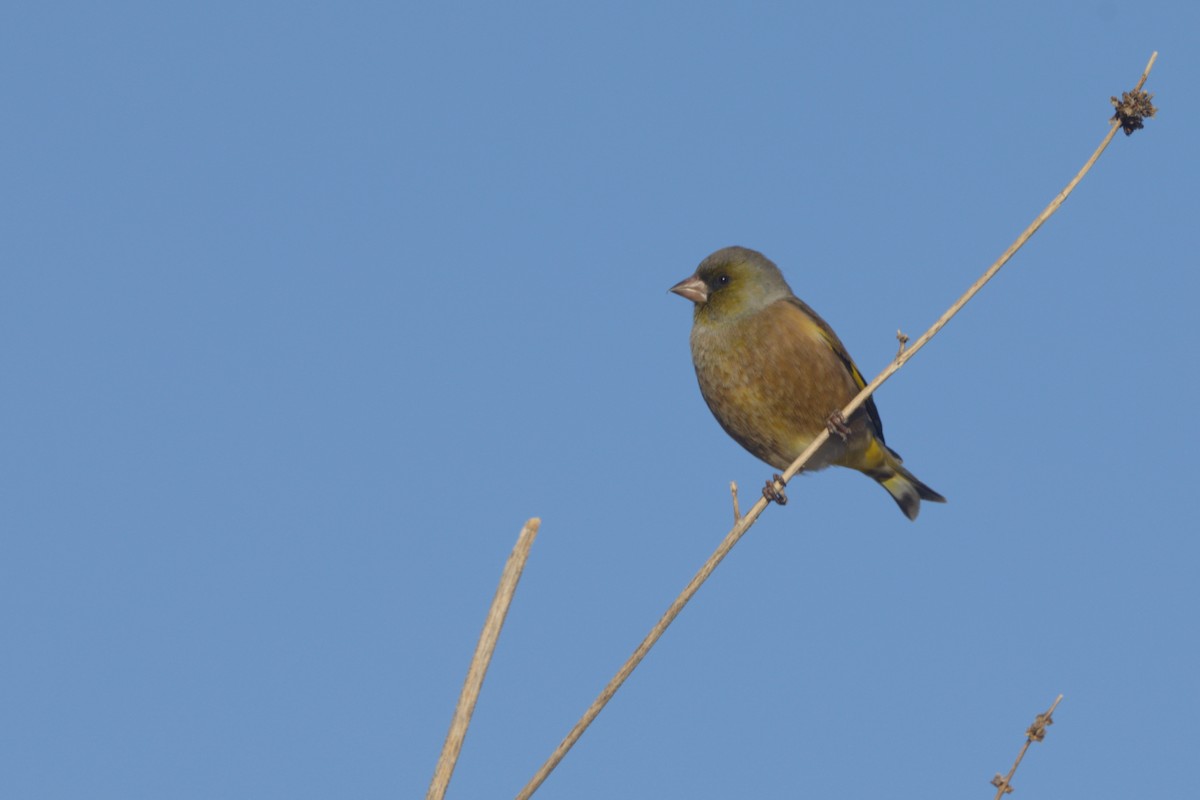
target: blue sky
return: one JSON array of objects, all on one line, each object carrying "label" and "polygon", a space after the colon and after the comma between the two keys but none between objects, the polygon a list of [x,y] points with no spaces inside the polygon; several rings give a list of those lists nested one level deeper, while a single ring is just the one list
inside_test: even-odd
[{"label": "blue sky", "polygon": [[1154,49],[1157,120],[1113,146],[1070,200],[981,296],[876,396],[889,439],[915,473],[950,499],[912,524],[863,476],[835,469],[797,480],[788,507],[769,509],[536,796],[541,797],[991,797],[990,776],[1009,767],[1033,715],[1064,693],[1056,724],[1016,775],[1021,798],[1179,796],[1193,791],[1199,697],[1195,397],[1200,15],[1194,2],[864,4],[23,4],[0,13],[2,263],[0,441],[0,795],[45,798],[419,797],[425,791],[498,574],[525,518],[544,518],[448,796],[511,797],[526,782],[730,527],[729,480],[751,495],[771,472],[724,436],[699,397],[688,354],[689,304],[665,291],[719,246],[750,245],[778,261],[796,292],[830,321],[869,377],[894,354],[896,328],[919,335],[1063,186],[1106,132],[1109,96],[1131,87]]}]

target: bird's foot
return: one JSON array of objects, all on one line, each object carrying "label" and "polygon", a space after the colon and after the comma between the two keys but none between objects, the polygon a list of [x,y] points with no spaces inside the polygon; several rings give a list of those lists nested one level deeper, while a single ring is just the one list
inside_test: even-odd
[{"label": "bird's foot", "polygon": [[775,502],[780,505],[786,505],[788,499],[784,491],[786,484],[783,480],[782,476],[778,474],[774,474],[771,481],[767,482],[763,489],[763,497],[769,502]]},{"label": "bird's foot", "polygon": [[827,426],[830,433],[839,437],[844,443],[852,433],[842,412],[839,409],[829,416],[827,420]]}]

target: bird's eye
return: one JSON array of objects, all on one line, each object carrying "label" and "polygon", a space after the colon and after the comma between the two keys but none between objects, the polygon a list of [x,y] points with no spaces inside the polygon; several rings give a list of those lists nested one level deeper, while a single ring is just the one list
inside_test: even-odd
[{"label": "bird's eye", "polygon": [[726,274],[723,274],[718,277],[716,281],[719,286],[723,286],[727,285],[730,281],[730,277]]}]

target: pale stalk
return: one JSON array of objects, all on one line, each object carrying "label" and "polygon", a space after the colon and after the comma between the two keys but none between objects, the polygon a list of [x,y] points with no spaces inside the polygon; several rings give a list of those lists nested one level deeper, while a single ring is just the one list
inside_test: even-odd
[{"label": "pale stalk", "polygon": [[461,750],[478,697],[504,621],[535,538],[540,526],[540,519],[532,518],[525,524],[507,561],[467,673],[445,742],[427,794],[427,800],[441,800],[444,796]]}]

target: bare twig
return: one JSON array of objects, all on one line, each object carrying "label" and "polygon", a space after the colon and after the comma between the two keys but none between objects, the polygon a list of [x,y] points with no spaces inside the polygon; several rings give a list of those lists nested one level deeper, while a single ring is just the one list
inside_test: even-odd
[{"label": "bare twig", "polygon": [[[1120,119],[1113,119],[1110,129],[1098,147],[1077,174],[1001,256],[923,335],[901,353],[844,408],[842,412],[846,419],[865,402],[867,398],[919,351],[978,293],[1045,222],[1054,214],[1106,149],[1121,126]],[[790,481],[828,438],[828,431],[822,431],[809,446],[789,467],[782,475],[784,482]],[[1157,51],[1151,57],[1135,89],[1140,91],[1157,57]]]},{"label": "bare twig", "polygon": [[1003,776],[997,773],[990,783],[998,789],[994,800],[1000,800],[1004,795],[1014,791],[1011,784],[1011,780],[1032,742],[1039,742],[1044,739],[1047,727],[1053,723],[1053,713],[1063,698],[1061,693],[1046,712],[1037,715],[1034,722],[1026,731],[1026,740],[1008,774]]},{"label": "bare twig", "polygon": [[[572,747],[714,570],[769,505],[765,497],[759,499],[736,523],[717,548],[667,610],[547,760],[516,797],[516,800],[528,800]],[[1114,119],[1107,135],[1079,172],[992,266],[910,347],[906,348],[841,411],[846,420],[886,381],[933,338],[1011,258],[1060,206],[1095,163],[1121,127],[1120,120]],[[788,468],[777,482],[784,484],[795,476],[830,436],[827,428],[817,436],[808,447]],[[1135,90],[1140,91],[1157,57],[1155,52],[1151,57]]]},{"label": "bare twig", "polygon": [[731,481],[730,487],[732,499],[734,519],[735,526],[741,518],[738,496],[738,489],[736,481]]},{"label": "bare twig", "polygon": [[506,563],[466,677],[438,763],[427,794],[427,800],[441,800],[444,796],[458,758],[482,684],[508,610],[532,545],[540,526],[540,519],[532,518],[526,522]]},{"label": "bare twig", "polygon": [[767,501],[760,498],[735,526],[675,600],[592,704],[536,774],[517,796],[517,800],[528,800],[558,764],[629,676],[722,560],[767,506]]}]

